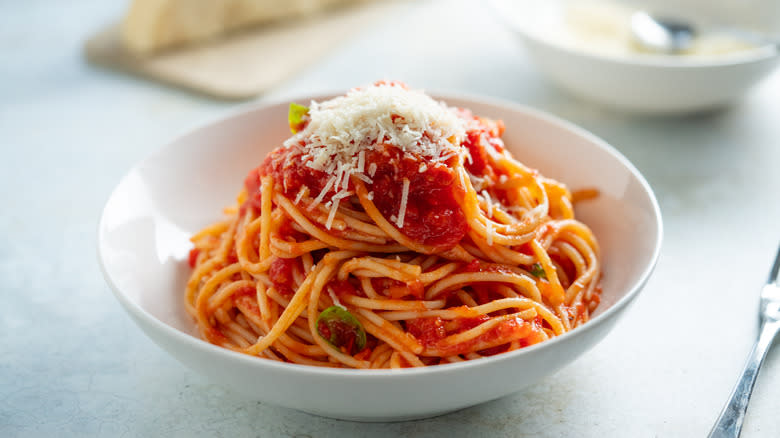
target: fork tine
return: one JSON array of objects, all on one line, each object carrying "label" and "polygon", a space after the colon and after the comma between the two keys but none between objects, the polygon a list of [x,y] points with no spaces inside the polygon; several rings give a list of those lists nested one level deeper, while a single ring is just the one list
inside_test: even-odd
[{"label": "fork tine", "polygon": [[780,245],[778,248],[778,252],[775,258],[773,267],[772,268],[768,280],[768,284],[777,283],[780,287]]}]

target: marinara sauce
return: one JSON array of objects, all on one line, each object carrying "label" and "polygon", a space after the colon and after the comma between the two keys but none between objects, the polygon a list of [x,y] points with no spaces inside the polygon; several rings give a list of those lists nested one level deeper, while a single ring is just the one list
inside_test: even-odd
[{"label": "marinara sauce", "polygon": [[[430,247],[435,251],[445,251],[457,245],[469,229],[461,205],[464,195],[456,173],[451,166],[455,161],[455,157],[438,162],[408,153],[392,145],[378,143],[365,150],[365,172],[372,182],[365,184],[374,203],[385,219],[411,240]],[[275,189],[291,199],[295,199],[302,187],[307,186],[310,198],[316,198],[326,186],[332,175],[309,167],[303,151],[306,144],[301,143],[288,147],[278,148],[268,155],[261,165],[250,172],[245,181],[249,205],[260,208],[260,179],[266,175],[271,175],[275,182]],[[463,145],[469,152],[470,158],[464,165],[473,175],[485,175],[491,171],[485,149],[486,144],[499,151],[503,149],[500,137],[503,128],[502,124],[477,118],[465,110],[458,113],[467,123],[467,130]],[[410,181],[402,227],[397,225],[402,203],[404,180]],[[327,203],[337,191],[331,186],[321,203]],[[350,181],[348,190],[355,190]]]}]

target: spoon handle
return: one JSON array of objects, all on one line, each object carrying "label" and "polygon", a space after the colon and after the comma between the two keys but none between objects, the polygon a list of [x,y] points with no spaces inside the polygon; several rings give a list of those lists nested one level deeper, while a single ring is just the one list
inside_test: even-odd
[{"label": "spoon handle", "polygon": [[719,417],[708,436],[710,438],[737,438],[740,434],[746,411],[759,370],[776,334],[780,329],[780,321],[764,321],[761,326],[760,334],[752,350],[742,373]]}]

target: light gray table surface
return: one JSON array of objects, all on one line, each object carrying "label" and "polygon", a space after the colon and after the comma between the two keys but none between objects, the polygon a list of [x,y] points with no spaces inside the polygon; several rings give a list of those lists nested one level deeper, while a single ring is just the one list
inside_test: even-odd
[{"label": "light gray table surface", "polygon": [[[406,6],[258,100],[275,100],[306,93],[343,89],[385,78],[402,79],[416,88],[469,92],[527,104],[579,124],[616,146],[646,177],[659,198],[665,226],[663,250],[653,277],[627,315],[604,341],[558,373],[518,394],[437,418],[404,423],[368,424],[330,420],[253,401],[214,385],[174,360],[143,335],[114,299],[99,270],[95,248],[97,220],[113,187],[131,166],[184,131],[237,110],[239,104],[215,101],[87,65],[80,52],[86,36],[122,15],[126,2],[87,0],[64,2],[30,0],[5,3],[0,19],[0,206],[0,436],[280,436],[303,437],[383,436],[509,437],[532,436],[694,437],[706,434],[736,379],[755,336],[758,293],[780,239],[780,72],[774,74],[734,107],[717,113],[681,118],[647,118],[601,109],[556,90],[535,68],[513,36],[477,1],[425,1]],[[780,436],[780,349],[774,350],[764,365],[746,420],[744,437]]]}]

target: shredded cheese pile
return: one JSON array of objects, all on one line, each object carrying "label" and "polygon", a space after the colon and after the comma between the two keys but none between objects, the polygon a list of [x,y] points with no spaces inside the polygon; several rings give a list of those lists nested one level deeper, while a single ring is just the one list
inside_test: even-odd
[{"label": "shredded cheese pile", "polygon": [[[333,175],[309,208],[319,204],[331,189],[336,193],[329,203],[330,212],[326,227],[331,224],[340,200],[353,194],[347,190],[350,176],[354,176],[370,184],[375,168],[366,169],[365,152],[378,144],[392,145],[405,153],[434,162],[443,162],[454,156],[467,154],[466,149],[460,146],[465,136],[465,123],[452,109],[421,92],[387,84],[378,85],[353,89],[344,96],[321,102],[311,102],[308,115],[310,120],[307,126],[284,143],[288,147],[298,144],[304,144],[303,159],[308,167]],[[402,205],[396,220],[398,226],[403,227],[405,205]],[[404,182],[404,195],[408,194],[408,181]],[[424,172],[427,167],[423,161],[419,171]]]}]

